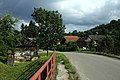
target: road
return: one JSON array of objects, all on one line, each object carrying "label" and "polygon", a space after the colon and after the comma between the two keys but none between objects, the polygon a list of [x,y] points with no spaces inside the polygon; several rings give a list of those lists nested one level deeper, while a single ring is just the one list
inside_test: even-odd
[{"label": "road", "polygon": [[64,52],[64,53],[69,59],[71,63],[76,69],[77,72],[80,77],[80,80],[120,80],[120,60],[118,60],[116,59],[103,56],[90,54],[77,53],[73,52]]}]

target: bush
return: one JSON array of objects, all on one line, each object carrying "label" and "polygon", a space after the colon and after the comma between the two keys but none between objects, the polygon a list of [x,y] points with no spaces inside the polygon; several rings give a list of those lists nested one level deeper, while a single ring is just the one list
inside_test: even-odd
[{"label": "bush", "polygon": [[77,51],[78,49],[78,47],[76,43],[74,42],[68,42],[64,44],[62,44],[57,46],[57,50],[60,51]]},{"label": "bush", "polygon": [[7,57],[1,56],[0,57],[0,61],[4,63],[8,62],[7,61]]}]

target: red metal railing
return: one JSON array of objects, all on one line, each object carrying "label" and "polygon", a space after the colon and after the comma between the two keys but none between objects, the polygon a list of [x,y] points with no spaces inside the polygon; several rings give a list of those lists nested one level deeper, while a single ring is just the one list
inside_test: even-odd
[{"label": "red metal railing", "polygon": [[50,60],[46,61],[44,65],[28,80],[52,80],[54,69],[55,71],[55,66],[56,56],[56,52],[55,49],[52,55],[49,59]]}]

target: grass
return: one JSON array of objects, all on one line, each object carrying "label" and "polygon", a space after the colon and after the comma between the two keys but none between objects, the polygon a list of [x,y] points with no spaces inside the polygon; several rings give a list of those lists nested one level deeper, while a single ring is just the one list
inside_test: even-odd
[{"label": "grass", "polygon": [[41,52],[43,53],[39,53],[40,58],[37,60],[28,62],[18,63],[14,65],[16,66],[12,66],[5,64],[4,65],[1,61],[0,64],[0,80],[17,80],[15,79],[20,80],[26,80],[30,78],[28,77],[30,77],[44,64],[49,58],[52,53],[49,53],[49,56],[45,56],[48,54],[44,52],[45,53]]},{"label": "grass", "polygon": [[113,58],[120,59],[120,56],[109,53],[101,52],[89,51],[82,51],[82,53],[93,54],[105,56]]},{"label": "grass", "polygon": [[12,66],[4,64],[1,62],[0,63],[0,80],[14,80],[19,76],[17,75],[21,74],[29,63],[29,62],[22,63],[16,64],[18,66]]},{"label": "grass", "polygon": [[78,78],[77,74],[75,70],[65,55],[61,53],[57,53],[56,58],[56,60],[57,64],[61,62],[62,61],[63,61],[63,65],[64,63],[66,69],[67,69],[69,76],[69,80],[78,80]]}]

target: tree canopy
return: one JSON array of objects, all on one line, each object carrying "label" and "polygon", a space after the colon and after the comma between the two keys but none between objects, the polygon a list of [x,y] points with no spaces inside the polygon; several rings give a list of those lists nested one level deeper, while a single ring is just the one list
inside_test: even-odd
[{"label": "tree canopy", "polygon": [[17,21],[17,19],[12,17],[10,14],[3,14],[5,15],[0,15],[0,58],[2,56],[7,57],[7,54],[8,50],[14,51],[16,47],[16,46],[19,42],[19,40],[17,39],[19,39],[17,35],[18,35],[16,30],[14,28],[15,24]]},{"label": "tree canopy", "polygon": [[35,8],[33,14],[32,12],[32,16],[35,21],[38,25],[38,39],[40,44],[46,46],[53,46],[57,44],[63,36],[65,28],[65,26],[63,24],[62,18],[61,14],[57,11],[48,11],[44,9],[40,8]]},{"label": "tree canopy", "polygon": [[[65,33],[65,26],[63,24],[62,18],[61,14],[57,11],[49,11],[42,8],[34,8],[34,11],[31,16],[32,16],[34,20],[32,22],[31,20],[28,26],[27,25],[23,25],[22,23],[21,27],[22,29],[21,33],[25,36],[29,37],[33,37],[37,39],[37,43],[39,43],[40,47],[44,47],[46,48],[50,47],[54,47],[61,39],[62,38],[64,33]],[[33,22],[34,21],[36,22]]]}]

